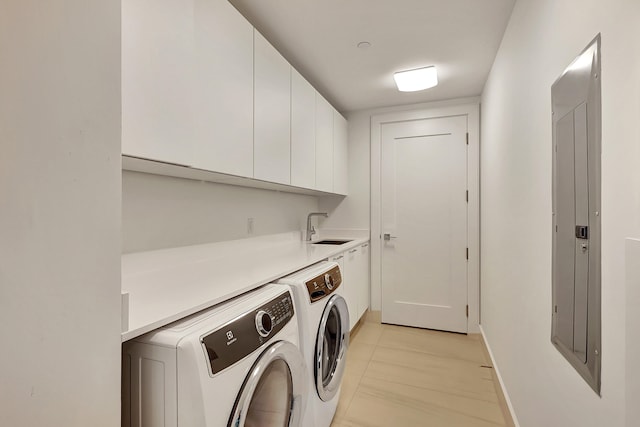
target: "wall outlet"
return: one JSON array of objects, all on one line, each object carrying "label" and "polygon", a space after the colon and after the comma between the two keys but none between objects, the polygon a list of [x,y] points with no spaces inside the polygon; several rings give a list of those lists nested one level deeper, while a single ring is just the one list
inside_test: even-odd
[{"label": "wall outlet", "polygon": [[247,234],[252,235],[254,232],[254,218],[248,218],[247,223]]}]

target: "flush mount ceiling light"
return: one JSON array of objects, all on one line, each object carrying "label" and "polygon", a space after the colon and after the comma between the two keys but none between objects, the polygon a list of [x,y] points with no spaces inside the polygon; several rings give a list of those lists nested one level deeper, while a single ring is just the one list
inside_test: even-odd
[{"label": "flush mount ceiling light", "polygon": [[421,68],[403,71],[394,73],[394,78],[399,91],[408,92],[418,91],[430,88],[435,86],[438,84],[437,73],[435,66],[430,66]]}]

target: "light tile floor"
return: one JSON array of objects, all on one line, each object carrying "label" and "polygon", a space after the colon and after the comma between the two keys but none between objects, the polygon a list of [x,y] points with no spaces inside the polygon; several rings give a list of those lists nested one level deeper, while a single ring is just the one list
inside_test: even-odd
[{"label": "light tile floor", "polygon": [[352,335],[338,408],[331,427],[365,426],[370,427],[412,426],[459,427],[508,426],[503,415],[494,383],[494,374],[479,335],[465,335],[380,324],[379,313],[369,313]]}]

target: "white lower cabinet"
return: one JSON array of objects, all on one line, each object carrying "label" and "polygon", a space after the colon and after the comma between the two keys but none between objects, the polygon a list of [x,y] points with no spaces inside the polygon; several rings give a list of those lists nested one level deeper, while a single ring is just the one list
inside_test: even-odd
[{"label": "white lower cabinet", "polygon": [[357,270],[360,274],[359,279],[360,286],[358,288],[358,307],[359,317],[363,316],[370,306],[370,257],[369,242],[362,244],[359,248],[359,255],[358,262],[359,262]]},{"label": "white lower cabinet", "polygon": [[369,242],[348,250],[331,258],[330,260],[338,263],[341,269],[343,278],[343,287],[342,294],[346,301],[349,310],[350,322],[350,329],[352,329],[369,307]]}]

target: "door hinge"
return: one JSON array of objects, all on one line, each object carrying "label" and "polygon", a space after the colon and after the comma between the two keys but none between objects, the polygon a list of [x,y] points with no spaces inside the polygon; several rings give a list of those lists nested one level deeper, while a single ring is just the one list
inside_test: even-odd
[{"label": "door hinge", "polygon": [[466,200],[467,204],[469,200],[469,192],[470,191],[466,190]]},{"label": "door hinge", "polygon": [[469,315],[469,307],[470,306],[466,305],[466,316],[468,319]]},{"label": "door hinge", "polygon": [[469,145],[469,134],[467,131],[466,136],[466,145]]},{"label": "door hinge", "polygon": [[466,258],[468,261],[469,257],[469,249],[467,246],[466,251]]}]

